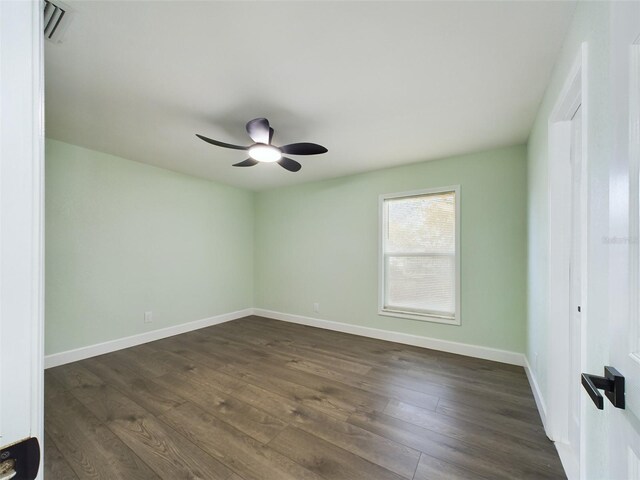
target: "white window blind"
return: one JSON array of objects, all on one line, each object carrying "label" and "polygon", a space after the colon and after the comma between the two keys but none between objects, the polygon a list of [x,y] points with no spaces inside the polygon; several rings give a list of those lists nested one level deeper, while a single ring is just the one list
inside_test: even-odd
[{"label": "white window blind", "polygon": [[442,191],[427,191],[405,195],[382,196],[382,258],[381,313],[394,314],[413,317],[429,317],[449,323],[457,323],[458,251],[456,188]]}]

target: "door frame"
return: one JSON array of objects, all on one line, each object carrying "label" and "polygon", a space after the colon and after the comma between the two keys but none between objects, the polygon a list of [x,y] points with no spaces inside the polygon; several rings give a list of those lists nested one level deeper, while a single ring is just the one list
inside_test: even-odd
[{"label": "door frame", "polygon": [[[548,409],[546,416],[545,430],[549,438],[555,442],[568,478],[579,478],[583,460],[581,453],[572,451],[569,445],[569,393],[572,388],[580,388],[579,379],[572,376],[570,368],[571,362],[569,346],[571,336],[569,319],[572,312],[569,269],[572,245],[571,236],[572,214],[571,121],[577,109],[581,106],[582,136],[580,211],[581,270],[583,279],[588,278],[588,213],[589,209],[588,188],[588,155],[587,134],[588,130],[587,59],[588,51],[586,42],[581,44],[580,49],[548,120],[549,147],[548,180],[548,202],[549,225],[548,248],[548,313],[547,344],[549,351],[549,360],[547,374]],[[587,282],[583,281],[581,287],[581,338],[580,365],[585,364],[584,333],[588,313]],[[580,423],[583,418],[581,401]]]},{"label": "door frame", "polygon": [[[7,446],[28,437],[36,437],[42,445],[44,429],[44,214],[44,79],[43,56],[42,5],[40,0],[21,2],[0,2],[0,265],[0,385],[0,446]],[[42,459],[38,479],[43,477]]]}]

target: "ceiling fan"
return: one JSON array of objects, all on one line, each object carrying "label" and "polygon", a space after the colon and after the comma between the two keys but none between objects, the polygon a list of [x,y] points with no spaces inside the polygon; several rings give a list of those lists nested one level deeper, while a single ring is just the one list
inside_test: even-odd
[{"label": "ceiling fan", "polygon": [[249,158],[232,166],[239,167],[250,167],[262,162],[270,163],[275,162],[279,163],[282,167],[292,172],[298,172],[301,168],[301,164],[290,158],[283,156],[283,154],[298,155],[312,155],[325,153],[329,150],[320,145],[306,142],[302,143],[295,143],[277,147],[271,144],[274,132],[266,118],[257,118],[249,121],[246,125],[246,130],[249,136],[255,143],[249,146],[242,146],[230,144],[208,138],[196,133],[196,136],[204,141],[217,146],[233,149],[248,151]]}]

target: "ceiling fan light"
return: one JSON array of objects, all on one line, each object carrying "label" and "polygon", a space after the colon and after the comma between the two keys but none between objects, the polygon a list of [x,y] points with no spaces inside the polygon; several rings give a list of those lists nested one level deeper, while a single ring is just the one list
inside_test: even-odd
[{"label": "ceiling fan light", "polygon": [[275,162],[282,159],[282,155],[281,151],[277,148],[273,146],[264,144],[257,144],[248,149],[248,153],[251,158],[260,162]]}]

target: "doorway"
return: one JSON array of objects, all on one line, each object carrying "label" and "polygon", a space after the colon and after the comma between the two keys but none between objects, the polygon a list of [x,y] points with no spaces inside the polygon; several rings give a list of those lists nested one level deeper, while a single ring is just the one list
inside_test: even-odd
[{"label": "doorway", "polygon": [[586,62],[587,47],[584,43],[549,118],[549,308],[548,343],[550,363],[553,367],[549,371],[549,400],[546,430],[549,437],[555,444],[569,478],[580,478],[581,464],[581,427],[583,415],[583,400],[579,377],[585,360],[583,338],[587,312],[587,294],[585,278],[587,278],[587,246],[588,222],[587,210],[586,129],[587,111],[584,74]]}]

